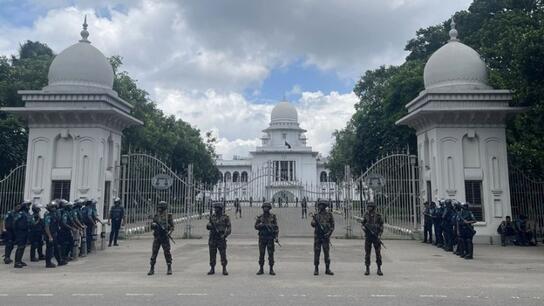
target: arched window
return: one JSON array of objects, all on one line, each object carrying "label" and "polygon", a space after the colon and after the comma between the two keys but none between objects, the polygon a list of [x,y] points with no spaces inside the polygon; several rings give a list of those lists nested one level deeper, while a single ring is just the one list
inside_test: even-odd
[{"label": "arched window", "polygon": [[225,171],[224,178],[225,182],[231,182],[231,173],[227,171],[226,173]]},{"label": "arched window", "polygon": [[236,171],[233,173],[232,180],[234,182],[239,182],[240,180],[240,176],[238,171]]},{"label": "arched window", "polygon": [[241,182],[248,182],[248,175],[246,171],[243,171],[241,175]]},{"label": "arched window", "polygon": [[219,172],[219,176],[218,181],[219,183],[223,182],[224,177],[222,172]]},{"label": "arched window", "polygon": [[327,182],[327,173],[324,171],[322,171],[320,175],[320,182]]}]

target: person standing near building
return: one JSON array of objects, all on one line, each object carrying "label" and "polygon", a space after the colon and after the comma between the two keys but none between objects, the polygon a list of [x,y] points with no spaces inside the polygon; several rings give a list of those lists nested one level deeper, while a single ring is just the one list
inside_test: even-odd
[{"label": "person standing near building", "polygon": [[32,210],[33,214],[32,215],[33,222],[30,234],[30,241],[31,245],[30,254],[30,262],[37,262],[45,259],[43,252],[43,247],[44,225],[43,220],[40,215],[41,207],[36,204],[32,204]]},{"label": "person standing near building", "polygon": [[111,227],[108,247],[112,247],[112,241],[114,242],[114,246],[118,246],[118,242],[117,242],[120,229],[124,218],[124,213],[125,215],[124,209],[121,204],[121,200],[118,196],[114,200],[114,204],[110,211],[110,220],[108,223]]},{"label": "person standing near building", "polygon": [[210,269],[207,275],[211,275],[215,274],[215,269],[217,253],[219,249],[222,267],[222,275],[228,275],[227,266],[227,257],[226,253],[227,243],[226,239],[231,233],[231,225],[230,218],[223,211],[223,206],[219,201],[213,204],[214,210],[214,214],[210,214],[209,222],[206,227],[209,232],[209,241]]},{"label": "person standing near building", "polygon": [[473,224],[477,222],[473,214],[469,209],[469,203],[462,203],[462,209],[460,218],[461,220],[461,228],[460,232],[464,247],[465,253],[464,258],[468,260],[473,259],[473,238],[476,233]]},{"label": "person standing near building", "polygon": [[424,236],[423,243],[428,243],[433,244],[432,229],[433,224],[432,219],[432,213],[436,206],[434,202],[432,202],[429,206],[429,202],[425,202],[424,205],[424,209],[423,213],[424,217]]},{"label": "person standing near building", "polygon": [[265,252],[268,251],[269,275],[276,275],[273,268],[274,264],[274,260],[275,242],[277,241],[279,233],[279,229],[276,216],[269,211],[273,208],[270,203],[266,202],[262,204],[263,213],[256,218],[255,228],[258,232],[259,238],[258,242],[259,248],[259,259],[258,263],[260,267],[256,275],[262,275],[264,272]]},{"label": "person standing near building", "polygon": [[311,226],[314,227],[314,275],[319,275],[319,265],[321,249],[323,249],[324,257],[326,268],[325,274],[330,275],[335,275],[330,269],[330,256],[329,252],[331,243],[330,239],[335,227],[334,219],[332,213],[326,210],[328,203],[320,200],[318,203],[318,212],[312,216]]},{"label": "person standing near building", "polygon": [[13,210],[8,211],[4,218],[3,228],[2,232],[3,232],[5,246],[4,259],[4,264],[10,264],[14,261],[11,259],[11,254],[13,250],[15,242],[15,235],[14,220],[16,215],[20,208],[20,204],[17,204]]},{"label": "person standing near building", "polygon": [[53,255],[56,259],[58,266],[66,265],[66,263],[61,256],[60,252],[60,248],[58,240],[58,233],[60,225],[59,217],[57,211],[57,205],[56,201],[53,201],[46,206],[47,211],[44,216],[44,229],[46,241],[46,254],[45,258],[46,264],[46,268],[53,268],[57,267],[52,262]]},{"label": "person standing near building", "polygon": [[15,239],[15,243],[17,247],[15,257],[14,268],[21,268],[27,265],[22,260],[26,246],[28,242],[29,234],[33,224],[32,218],[29,212],[30,206],[32,203],[29,201],[24,201],[20,206],[20,208],[16,215],[14,219]]},{"label": "person standing near building", "polygon": [[235,214],[236,218],[242,218],[242,211],[241,204],[238,198],[236,198],[234,203],[235,209]]},{"label": "person standing near building", "polygon": [[367,210],[365,213],[361,222],[362,224],[363,231],[365,234],[365,265],[366,269],[364,274],[369,276],[370,272],[370,263],[372,247],[373,246],[376,254],[377,274],[381,277],[383,274],[381,268],[382,264],[381,247],[381,236],[383,232],[383,228],[384,222],[382,216],[376,210],[376,205],[372,202],[367,203]]},{"label": "person standing near building", "polygon": [[151,226],[153,233],[152,255],[150,259],[150,268],[148,275],[154,275],[154,268],[159,250],[162,247],[167,266],[167,275],[172,275],[172,259],[170,241],[171,234],[174,230],[174,224],[172,214],[168,212],[168,204],[164,201],[159,201],[157,208],[158,211],[153,218]]},{"label": "person standing near building", "polygon": [[303,197],[301,204],[302,214],[302,219],[307,219],[307,201],[306,197]]}]

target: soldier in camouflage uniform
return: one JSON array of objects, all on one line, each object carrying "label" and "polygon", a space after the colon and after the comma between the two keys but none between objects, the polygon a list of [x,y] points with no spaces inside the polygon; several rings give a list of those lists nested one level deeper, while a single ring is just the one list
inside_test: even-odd
[{"label": "soldier in camouflage uniform", "polygon": [[381,252],[381,236],[383,232],[383,228],[384,222],[381,214],[376,212],[376,207],[374,203],[371,202],[367,204],[367,210],[365,213],[361,222],[362,223],[363,231],[365,234],[365,265],[366,269],[365,271],[365,275],[369,275],[370,271],[369,272],[371,253],[372,247],[373,245],[376,254],[377,272],[378,275],[382,276],[383,274],[381,270],[382,261]]},{"label": "soldier in camouflage uniform", "polygon": [[223,205],[219,202],[213,203],[214,215],[210,214],[209,222],[206,227],[209,232],[209,243],[210,265],[210,270],[207,275],[211,275],[215,274],[215,269],[217,253],[218,249],[220,254],[222,267],[222,275],[228,275],[226,267],[228,263],[226,253],[227,243],[226,239],[231,233],[231,224],[229,216],[223,213]]},{"label": "soldier in camouflage uniform", "polygon": [[319,261],[321,249],[323,249],[325,265],[326,265],[326,270],[325,274],[330,275],[335,275],[330,269],[330,258],[329,254],[330,246],[330,238],[335,228],[334,219],[332,213],[327,211],[326,208],[329,204],[325,201],[318,201],[318,212],[312,216],[311,226],[315,228],[314,233],[314,267],[315,265],[314,275],[319,275]]},{"label": "soldier in camouflage uniform", "polygon": [[171,266],[172,262],[172,256],[170,250],[171,250],[169,236],[174,230],[174,224],[172,214],[167,212],[168,204],[164,201],[160,201],[158,205],[158,211],[153,218],[151,228],[154,232],[153,233],[154,238],[152,248],[152,255],[150,259],[150,268],[148,275],[154,275],[154,268],[160,247],[162,247],[167,265],[167,275],[172,275],[172,270]]},{"label": "soldier in camouflage uniform", "polygon": [[272,207],[270,203],[266,202],[262,204],[263,214],[259,215],[256,219],[255,225],[255,229],[258,230],[259,238],[259,264],[260,268],[256,275],[260,275],[264,274],[263,268],[265,260],[265,251],[268,250],[269,274],[271,275],[275,275],[273,268],[274,264],[274,260],[275,242],[278,239],[279,229],[276,216],[270,212]]}]

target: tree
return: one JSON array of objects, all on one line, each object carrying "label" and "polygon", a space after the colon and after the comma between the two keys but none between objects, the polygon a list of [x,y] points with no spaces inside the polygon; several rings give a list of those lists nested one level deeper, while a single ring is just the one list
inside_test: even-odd
[{"label": "tree", "polygon": [[[490,70],[490,85],[496,88],[513,90],[513,105],[528,106],[530,110],[507,123],[507,137],[510,162],[516,167],[538,174],[544,173],[544,88],[544,5],[542,0],[475,0],[466,11],[457,12],[454,16],[462,42],[470,46],[480,53]],[[416,31],[416,37],[407,43],[405,50],[409,52],[405,63],[397,67],[383,67],[366,72],[354,89],[360,100],[356,107],[356,111],[344,129],[335,133],[335,140],[329,164],[336,172],[343,168],[342,163],[348,163],[355,169],[362,170],[369,166],[373,157],[408,146],[415,149],[415,140],[413,131],[401,126],[394,126],[394,122],[406,113],[404,105],[416,96],[423,87],[422,77],[424,64],[435,51],[447,42],[450,20]]]}]

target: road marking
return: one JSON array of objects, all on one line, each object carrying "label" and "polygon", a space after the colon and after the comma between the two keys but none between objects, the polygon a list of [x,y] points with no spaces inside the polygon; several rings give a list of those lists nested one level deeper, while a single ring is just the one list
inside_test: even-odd
[{"label": "road marking", "polygon": [[10,295],[7,294],[0,294],[0,297],[6,297]]},{"label": "road marking", "polygon": [[152,296],[155,294],[151,293],[126,293],[126,296]]},{"label": "road marking", "polygon": [[294,294],[291,296],[296,297],[306,297],[306,294]]},{"label": "road marking", "polygon": [[50,297],[54,295],[51,293],[30,293],[25,296],[32,297]]},{"label": "road marking", "polygon": [[75,293],[71,295],[74,296],[78,296],[82,297],[89,296],[102,296],[105,294],[99,293]]},{"label": "road marking", "polygon": [[342,297],[342,295],[327,295],[327,297]]},{"label": "road marking", "polygon": [[447,298],[447,296],[445,295],[419,295],[419,297],[424,298]]},{"label": "road marking", "polygon": [[206,296],[209,294],[205,293],[179,293],[176,295],[181,296]]},{"label": "road marking", "polygon": [[512,299],[520,299],[520,297],[518,296],[512,296]]},{"label": "road marking", "polygon": [[392,295],[376,294],[372,294],[371,297],[394,297],[397,295]]}]

